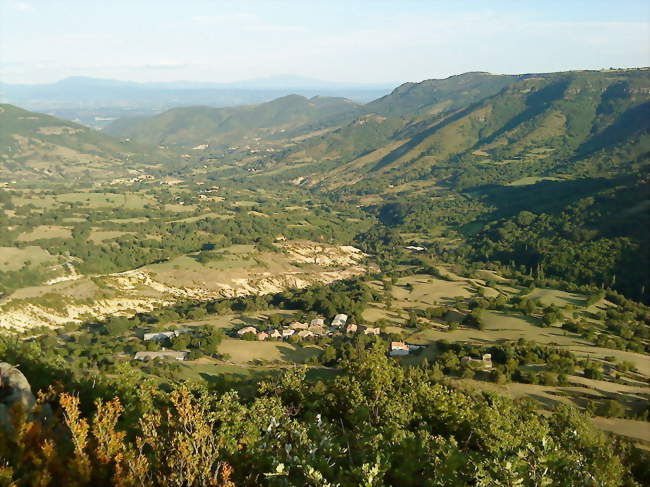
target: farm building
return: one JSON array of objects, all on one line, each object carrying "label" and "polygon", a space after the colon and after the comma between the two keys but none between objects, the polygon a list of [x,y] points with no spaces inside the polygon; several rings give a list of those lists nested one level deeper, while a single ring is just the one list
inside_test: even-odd
[{"label": "farm building", "polygon": [[167,359],[172,359],[180,361],[184,361],[187,357],[189,353],[185,351],[164,350],[162,351],[141,351],[136,353],[134,357],[135,360],[139,360],[146,361],[144,360]]}]

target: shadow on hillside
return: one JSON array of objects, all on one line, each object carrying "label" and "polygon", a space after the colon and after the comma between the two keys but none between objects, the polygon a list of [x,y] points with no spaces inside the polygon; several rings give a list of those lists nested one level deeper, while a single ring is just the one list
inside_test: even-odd
[{"label": "shadow on hillside", "polygon": [[601,190],[614,187],[622,182],[621,180],[600,178],[586,178],[577,180],[553,181],[548,180],[525,186],[511,186],[491,185],[473,189],[471,193],[479,196],[487,206],[495,207],[494,211],[484,218],[488,220],[510,217],[526,210],[538,213],[559,213],[568,205]]}]

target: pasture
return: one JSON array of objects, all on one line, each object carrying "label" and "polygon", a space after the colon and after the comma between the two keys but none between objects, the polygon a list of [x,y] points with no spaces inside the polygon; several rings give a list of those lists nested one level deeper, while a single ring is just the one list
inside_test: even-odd
[{"label": "pasture", "polygon": [[17,271],[28,263],[32,266],[44,265],[56,263],[56,258],[40,247],[36,246],[28,246],[23,248],[11,247],[0,247],[0,271]]},{"label": "pasture", "polygon": [[39,225],[30,230],[31,231],[21,233],[16,240],[23,242],[29,242],[44,239],[60,238],[65,239],[72,238],[70,227],[50,225]]},{"label": "pasture", "polygon": [[238,364],[247,364],[257,361],[275,362],[298,363],[303,363],[311,357],[316,356],[320,353],[321,349],[315,346],[307,346],[293,345],[285,342],[257,341],[250,341],[238,339],[227,338],[222,341],[219,347],[219,353],[231,356],[228,360]]}]

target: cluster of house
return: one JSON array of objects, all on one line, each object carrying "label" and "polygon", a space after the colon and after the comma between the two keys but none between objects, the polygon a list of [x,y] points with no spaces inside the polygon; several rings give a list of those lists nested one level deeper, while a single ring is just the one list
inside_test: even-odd
[{"label": "cluster of house", "polygon": [[296,321],[280,329],[275,329],[271,328],[264,330],[259,330],[253,326],[248,326],[240,329],[235,333],[242,338],[253,335],[260,341],[275,339],[279,340],[288,338],[294,335],[302,339],[327,335],[343,330],[347,333],[354,333],[361,332],[367,335],[380,335],[380,328],[360,327],[354,324],[347,324],[348,316],[344,314],[337,314],[328,327],[323,318],[316,318],[307,323]]}]

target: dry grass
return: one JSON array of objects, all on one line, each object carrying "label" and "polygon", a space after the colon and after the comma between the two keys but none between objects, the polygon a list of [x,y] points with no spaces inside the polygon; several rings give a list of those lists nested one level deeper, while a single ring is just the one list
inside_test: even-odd
[{"label": "dry grass", "polygon": [[121,236],[129,234],[135,234],[135,232],[113,231],[93,230],[89,238],[89,240],[95,243],[100,243],[106,240],[114,239]]},{"label": "dry grass", "polygon": [[12,271],[19,270],[29,261],[31,265],[52,264],[56,263],[56,259],[45,250],[37,246],[28,246],[24,248],[8,247],[0,247],[0,271]]},{"label": "dry grass", "polygon": [[71,232],[69,227],[46,225],[41,225],[32,229],[31,231],[22,233],[18,236],[17,241],[25,241],[27,242],[42,239],[63,238],[64,239],[71,238]]}]

